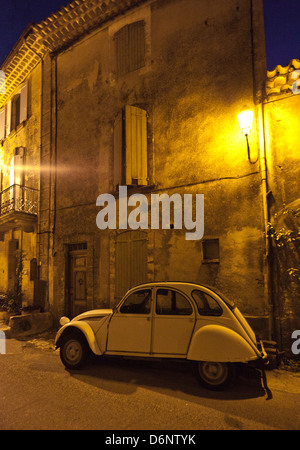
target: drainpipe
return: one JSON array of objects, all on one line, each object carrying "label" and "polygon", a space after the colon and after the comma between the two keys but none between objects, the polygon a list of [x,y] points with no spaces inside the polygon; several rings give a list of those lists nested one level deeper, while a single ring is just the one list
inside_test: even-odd
[{"label": "drainpipe", "polygon": [[[254,0],[250,0],[250,28],[251,42],[252,64],[253,90],[253,98],[257,108],[259,129],[259,160],[261,180],[263,210],[264,232],[265,247],[264,264],[264,276],[265,298],[267,299],[268,315],[268,339],[271,340],[274,338],[274,313],[273,300],[272,286],[271,245],[268,231],[269,217],[269,213],[268,196],[269,192],[268,187],[266,143],[265,115],[264,108],[264,101],[265,83],[260,82],[258,77],[256,76],[257,72],[255,62],[254,21]],[[258,89],[261,89],[261,95],[257,97]]]},{"label": "drainpipe", "polygon": [[[43,116],[42,112],[43,106],[43,99],[44,77],[44,61],[43,57],[39,54],[30,46],[26,40],[31,33],[33,33],[32,27],[29,32],[24,36],[24,40],[25,44],[29,49],[31,51],[36,54],[39,58],[41,62],[41,83],[40,106],[40,141],[39,148],[40,166],[40,170],[42,165],[42,140],[43,120]],[[38,191],[38,207],[37,222],[38,220],[37,227],[37,247],[36,251],[38,263],[38,277],[40,280],[40,237],[41,231],[40,222],[41,200],[41,196],[40,175],[39,173],[38,186],[39,186]]]},{"label": "drainpipe", "polygon": [[270,340],[274,339],[274,308],[272,288],[271,244],[268,230],[270,219],[269,212],[268,197],[269,193],[268,188],[267,167],[266,144],[265,114],[264,107],[264,101],[263,99],[258,107],[259,111],[259,140],[260,162],[261,183],[262,189],[263,213],[265,244],[265,258],[264,262],[265,274],[265,291],[268,307],[268,320],[269,324],[268,329],[268,339]]}]

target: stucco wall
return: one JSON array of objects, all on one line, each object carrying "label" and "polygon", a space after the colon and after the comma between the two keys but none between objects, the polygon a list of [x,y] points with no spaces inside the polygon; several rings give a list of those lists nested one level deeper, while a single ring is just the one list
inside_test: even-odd
[{"label": "stucco wall", "polygon": [[[53,266],[54,282],[52,305],[62,313],[65,306],[65,244],[86,240],[91,247],[88,302],[93,307],[107,305],[114,288],[110,270],[114,263],[111,251],[114,241],[114,234],[96,229],[96,199],[100,194],[113,191],[113,127],[115,118],[124,105],[136,105],[148,111],[148,153],[149,183],[153,192],[205,194],[205,236],[220,238],[220,262],[216,264],[202,264],[202,241],[186,242],[183,232],[171,230],[150,232],[153,246],[149,278],[187,280],[213,284],[235,299],[243,311],[250,314],[265,315],[265,307],[262,267],[263,241],[259,166],[248,164],[245,138],[238,127],[237,114],[244,109],[253,109],[253,67],[251,39],[250,3],[239,1],[214,1],[179,0],[151,2],[117,19],[110,25],[88,36],[57,57],[57,125],[56,148],[57,165],[55,235]],[[114,68],[112,32],[120,25],[144,16],[147,27],[147,62],[145,68],[117,78]],[[255,131],[250,138],[252,159],[256,159],[258,152],[257,137]]]},{"label": "stucco wall", "polygon": [[[24,170],[23,182],[24,186],[39,189],[40,160],[40,123],[41,117],[40,113],[41,97],[41,68],[39,64],[31,73],[28,78],[29,87],[28,96],[28,116],[27,120],[19,125],[3,142],[3,147],[0,147],[0,163],[3,168],[3,175],[2,186],[3,190],[10,186],[10,164],[16,147],[25,147],[23,171]],[[19,242],[19,251],[23,249],[24,261],[24,267],[22,287],[24,304],[33,304],[33,281],[30,281],[30,260],[37,257],[36,232],[35,226],[29,230],[28,227],[21,231],[19,224],[4,233],[3,241],[0,241],[0,291],[4,292],[12,286],[8,279],[8,241],[16,238]],[[6,220],[10,221],[8,215]]]},{"label": "stucco wall", "polygon": [[300,96],[290,93],[284,93],[270,97],[265,105],[265,113],[267,137],[267,145],[269,184],[270,193],[269,200],[271,215],[270,219],[272,226],[271,230],[274,235],[273,242],[273,291],[275,307],[275,319],[278,332],[277,335],[281,337],[281,343],[284,348],[290,349],[292,344],[291,333],[300,327],[300,277],[299,272],[300,262],[299,239],[299,213],[300,203],[299,190],[300,168],[299,164],[300,154],[300,147],[298,135],[300,124]]}]

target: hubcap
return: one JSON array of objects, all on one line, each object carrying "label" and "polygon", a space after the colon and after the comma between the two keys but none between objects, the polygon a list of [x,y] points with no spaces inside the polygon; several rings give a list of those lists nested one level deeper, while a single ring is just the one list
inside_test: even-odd
[{"label": "hubcap", "polygon": [[76,364],[81,360],[82,356],[82,347],[80,343],[76,340],[71,340],[65,345],[64,349],[64,353],[65,357],[69,364],[75,365]]},{"label": "hubcap", "polygon": [[223,383],[226,379],[228,374],[228,370],[227,366],[223,363],[211,362],[199,362],[198,369],[199,367],[199,372],[202,377],[207,383],[217,385]]}]

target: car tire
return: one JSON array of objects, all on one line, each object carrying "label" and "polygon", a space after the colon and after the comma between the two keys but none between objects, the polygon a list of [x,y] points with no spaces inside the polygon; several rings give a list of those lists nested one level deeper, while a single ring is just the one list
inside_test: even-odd
[{"label": "car tire", "polygon": [[235,368],[234,364],[220,362],[198,361],[194,363],[194,368],[196,377],[200,384],[207,389],[216,391],[225,389],[233,380],[235,375]]},{"label": "car tire", "polygon": [[60,357],[62,362],[66,368],[71,369],[78,369],[82,367],[86,361],[88,357],[89,353],[89,348],[85,338],[82,334],[78,333],[72,333],[64,338],[60,347]]}]

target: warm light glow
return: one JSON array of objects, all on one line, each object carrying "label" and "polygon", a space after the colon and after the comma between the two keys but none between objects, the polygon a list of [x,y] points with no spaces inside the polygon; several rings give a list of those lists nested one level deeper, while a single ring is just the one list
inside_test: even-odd
[{"label": "warm light glow", "polygon": [[242,131],[245,135],[248,135],[251,129],[253,120],[253,111],[247,110],[239,114],[238,117],[239,124]]}]

